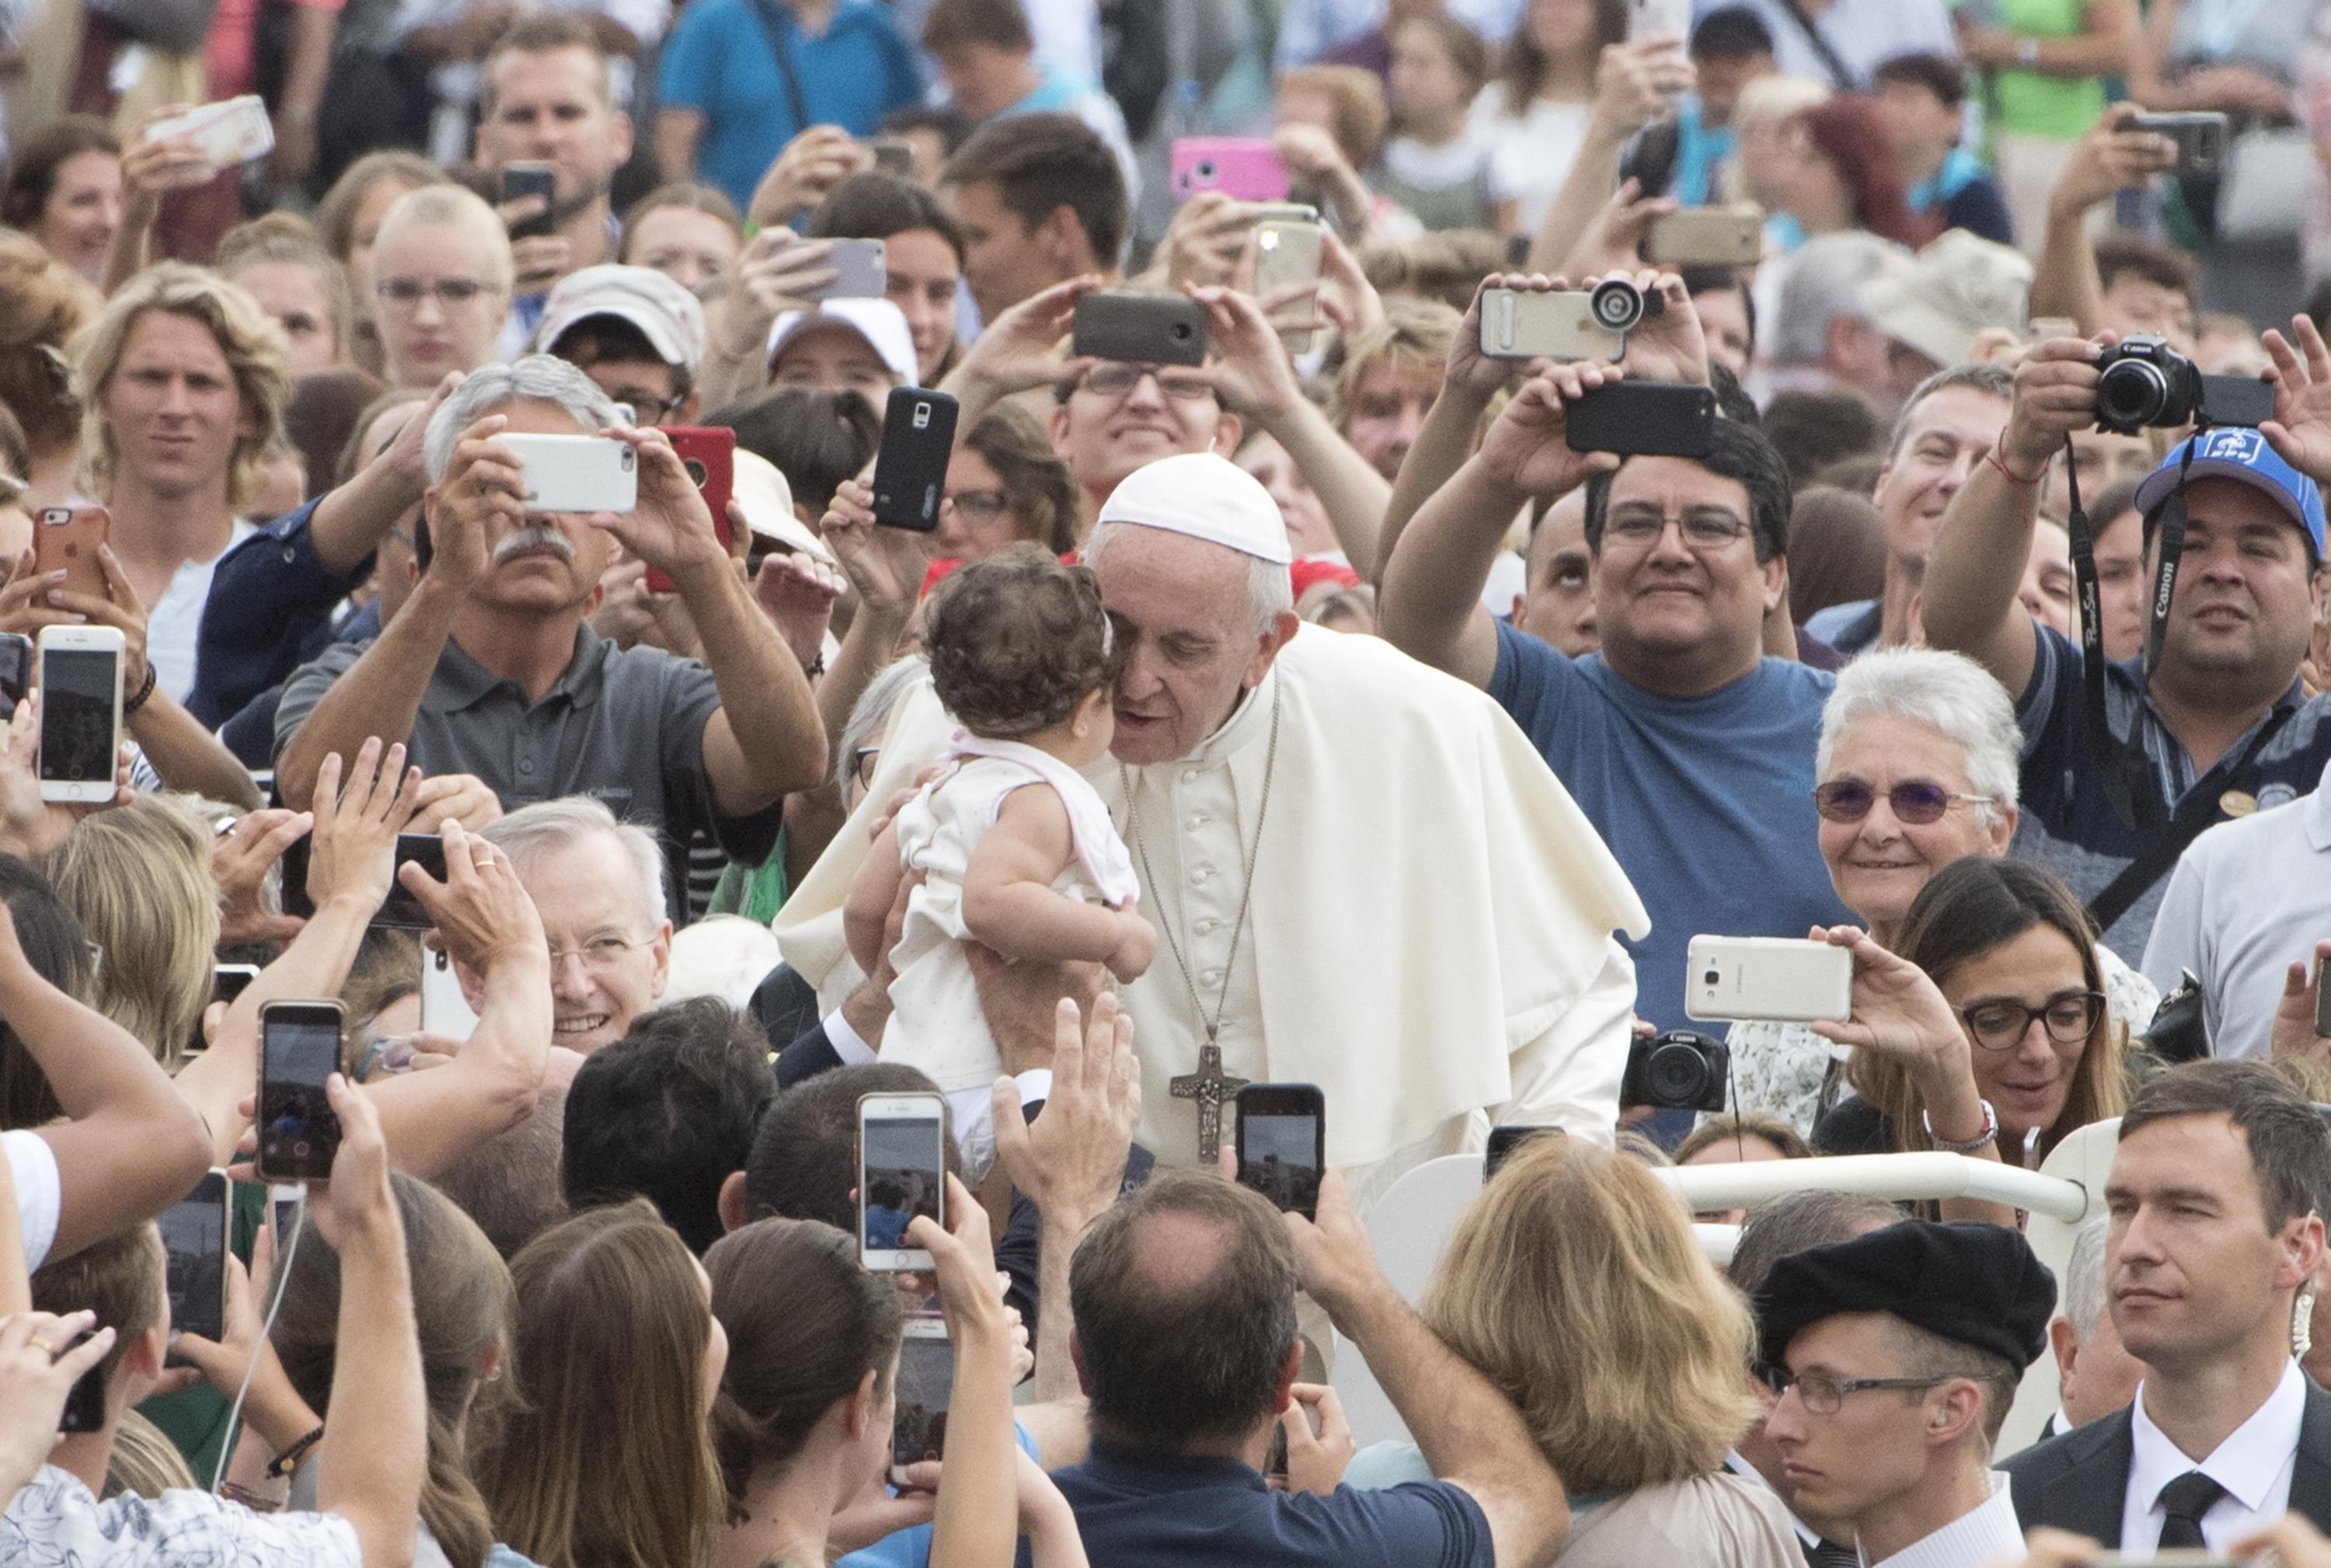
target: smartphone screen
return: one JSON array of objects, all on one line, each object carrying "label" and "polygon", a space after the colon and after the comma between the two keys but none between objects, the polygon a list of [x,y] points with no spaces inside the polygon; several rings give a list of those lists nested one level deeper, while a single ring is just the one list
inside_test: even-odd
[{"label": "smartphone screen", "polygon": [[1485,1153],[1483,1178],[1485,1183],[1495,1176],[1505,1162],[1522,1145],[1532,1138],[1547,1134],[1560,1135],[1564,1129],[1555,1127],[1508,1125],[1493,1127],[1489,1131]]},{"label": "smartphone screen", "polygon": [[913,1248],[905,1236],[910,1221],[917,1214],[940,1221],[944,1173],[942,1102],[935,1096],[877,1096],[861,1102],[860,1193],[861,1250],[871,1267],[928,1268],[928,1254]]},{"label": "smartphone screen", "polygon": [[510,223],[509,235],[513,240],[546,236],[555,232],[555,167],[547,163],[519,162],[509,165],[503,171],[501,191],[504,204],[535,195],[543,198],[543,210],[536,216],[519,219]]},{"label": "smartphone screen", "polygon": [[40,775],[46,782],[101,783],[114,778],[118,744],[114,730],[119,652],[109,650],[65,649],[51,646],[42,657]]},{"label": "smartphone screen", "polygon": [[263,1010],[262,1067],[256,1120],[259,1127],[258,1170],[270,1180],[309,1181],[328,1177],[339,1142],[340,1126],[326,1098],[326,1079],[338,1068],[342,1020],[338,1004],[304,1003],[271,1004]]},{"label": "smartphone screen", "polygon": [[1322,1166],[1321,1098],[1318,1089],[1308,1085],[1251,1086],[1238,1094],[1237,1148],[1240,1182],[1264,1194],[1280,1211],[1314,1216]]},{"label": "smartphone screen", "polygon": [[[902,1467],[920,1461],[942,1459],[955,1361],[952,1345],[944,1335],[943,1326],[928,1320],[911,1319],[900,1345],[893,1435],[893,1464]],[[939,1331],[935,1335],[923,1333],[926,1325]]]},{"label": "smartphone screen", "polygon": [[228,1185],[224,1173],[215,1170],[206,1174],[189,1196],[163,1212],[157,1221],[167,1259],[166,1279],[172,1326],[215,1341],[224,1338]]},{"label": "smartphone screen", "polygon": [[33,685],[34,646],[31,639],[17,633],[0,633],[0,699],[4,699],[11,716],[16,705],[25,698]]}]

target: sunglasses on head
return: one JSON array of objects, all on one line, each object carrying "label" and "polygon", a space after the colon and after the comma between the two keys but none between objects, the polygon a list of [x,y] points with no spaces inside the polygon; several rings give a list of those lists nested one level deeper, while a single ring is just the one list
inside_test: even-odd
[{"label": "sunglasses on head", "polygon": [[[1955,793],[1935,782],[1916,780],[1897,783],[1885,794],[1893,814],[1902,822],[1921,826],[1939,821],[1954,803],[1979,803],[1991,801],[1994,797]],[[1820,816],[1833,822],[1855,822],[1866,818],[1878,798],[1878,791],[1864,780],[1844,778],[1824,782],[1812,791]]]}]

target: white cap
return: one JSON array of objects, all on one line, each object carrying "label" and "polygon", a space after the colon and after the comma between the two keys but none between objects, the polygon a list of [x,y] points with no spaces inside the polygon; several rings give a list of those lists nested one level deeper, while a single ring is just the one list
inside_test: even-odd
[{"label": "white cap", "polygon": [[753,535],[830,564],[837,564],[830,548],[795,516],[789,483],[779,469],[757,453],[738,446],[733,453],[732,494]]},{"label": "white cap", "polygon": [[823,300],[812,311],[789,311],[780,314],[774,322],[767,355],[772,363],[792,339],[803,332],[820,326],[837,325],[856,332],[875,352],[889,370],[907,385],[917,383],[918,362],[909,328],[900,309],[890,299],[851,297]]},{"label": "white cap", "polygon": [[1099,511],[1098,524],[1120,523],[1185,534],[1275,565],[1289,565],[1293,558],[1281,513],[1263,485],[1232,461],[1211,452],[1176,454],[1148,463],[1121,480]]},{"label": "white cap", "polygon": [[1861,285],[1858,299],[1863,312],[1888,336],[1909,346],[1946,368],[1969,361],[1980,332],[1993,328],[2021,329],[2025,322],[2033,267],[2021,252],[1954,228],[1919,252],[1908,271],[1874,278]]},{"label": "white cap", "polygon": [[604,264],[582,269],[559,280],[550,291],[533,343],[538,352],[549,353],[571,328],[594,316],[612,316],[638,328],[665,364],[683,369],[692,376],[699,371],[705,352],[706,328],[701,305],[693,294],[661,271],[637,266]]}]

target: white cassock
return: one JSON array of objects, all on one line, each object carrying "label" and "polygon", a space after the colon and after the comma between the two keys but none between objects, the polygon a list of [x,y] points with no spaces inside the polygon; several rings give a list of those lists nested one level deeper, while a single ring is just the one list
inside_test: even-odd
[{"label": "white cassock", "polygon": [[[1142,913],[1161,929],[1158,956],[1142,977],[1118,992],[1134,1019],[1143,1074],[1142,1143],[1166,1164],[1195,1162],[1197,1107],[1169,1093],[1173,1078],[1193,1073],[1219,998],[1223,1070],[1250,1081],[1308,1082],[1323,1089],[1328,1160],[1346,1169],[1362,1206],[1394,1176],[1424,1158],[1479,1147],[1491,1122],[1556,1126],[1606,1144],[1613,1138],[1635,993],[1633,966],[1613,933],[1645,934],[1649,917],[1618,864],[1534,746],[1486,694],[1412,660],[1380,640],[1303,627],[1219,730],[1181,760],[1127,768],[1108,758],[1086,771],[1134,853]],[[773,923],[785,956],[833,1009],[862,976],[848,955],[839,911],[868,846],[867,821],[942,751],[953,727],[925,679],[894,710],[868,794]],[[1103,522],[1144,477],[1172,465],[1218,464],[1261,497],[1261,487],[1222,459],[1166,459],[1120,485]],[[1252,908],[1233,950],[1249,854],[1254,854]],[[1275,769],[1268,767],[1274,708],[1280,726]],[[1267,770],[1271,797],[1256,846]]]}]

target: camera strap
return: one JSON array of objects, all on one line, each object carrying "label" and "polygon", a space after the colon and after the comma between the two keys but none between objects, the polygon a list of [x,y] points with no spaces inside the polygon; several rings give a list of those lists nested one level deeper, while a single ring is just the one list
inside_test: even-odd
[{"label": "camera strap", "polygon": [[[2117,739],[2110,731],[2107,698],[2107,656],[2104,645],[2100,585],[2093,557],[2094,536],[2080,497],[2074,456],[2068,435],[2065,458],[2069,506],[2067,525],[2079,603],[2083,665],[2082,749],[2101,769],[2101,781],[2108,805],[2125,827],[2151,830],[2162,818],[2149,774],[2151,765],[2143,749],[2141,725],[2133,724],[2128,737]],[[2183,480],[2177,489],[2179,543],[2183,536]],[[2170,584],[2174,589],[2174,559],[2164,556]]]}]

